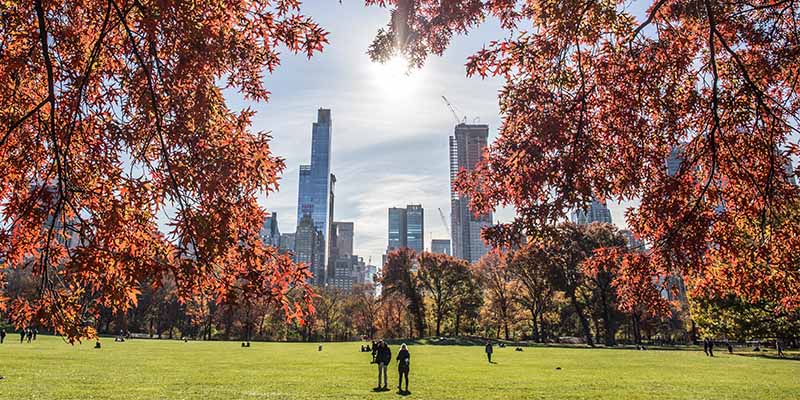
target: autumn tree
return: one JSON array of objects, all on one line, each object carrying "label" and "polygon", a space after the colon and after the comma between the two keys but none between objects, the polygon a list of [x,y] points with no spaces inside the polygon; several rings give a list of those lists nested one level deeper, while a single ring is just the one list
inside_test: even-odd
[{"label": "autumn tree", "polygon": [[534,340],[543,341],[548,337],[545,327],[544,315],[552,306],[555,290],[550,278],[550,253],[538,243],[532,242],[526,244],[520,249],[510,254],[507,266],[509,272],[520,285],[520,289],[516,296],[516,301],[530,313],[530,319]]},{"label": "autumn tree", "polygon": [[481,308],[484,304],[483,289],[481,286],[480,281],[471,267],[455,295],[453,310],[453,335],[457,336],[462,332],[461,329],[463,325],[466,332],[474,332],[475,327],[479,317]]},{"label": "autumn tree", "polygon": [[474,272],[478,278],[484,291],[485,307],[497,325],[497,336],[500,337],[500,332],[503,331],[503,337],[507,340],[511,339],[510,328],[517,320],[515,296],[518,286],[509,270],[505,265],[504,256],[498,252],[493,251],[480,258],[473,266]]},{"label": "autumn tree", "polygon": [[[800,239],[800,221],[781,221],[780,215],[797,201],[799,192],[791,182],[797,171],[789,166],[800,153],[798,142],[800,112],[798,19],[800,7],[796,2],[775,1],[653,0],[644,4],[631,2],[515,0],[490,1],[470,0],[367,0],[367,4],[392,9],[391,22],[378,32],[369,52],[378,61],[400,54],[415,66],[422,66],[428,54],[442,55],[454,35],[467,33],[491,17],[499,21],[505,36],[477,50],[465,63],[469,76],[499,76],[505,82],[498,98],[502,120],[498,139],[489,147],[485,160],[473,171],[462,171],[456,186],[471,197],[473,212],[484,213],[498,206],[513,206],[517,212],[515,220],[488,228],[484,236],[496,245],[508,245],[564,218],[565,213],[596,198],[634,200],[640,205],[627,213],[627,224],[652,246],[671,255],[651,258],[647,267],[636,271],[682,276],[694,287],[710,287],[720,293],[756,300],[764,293],[777,293],[776,312],[800,309],[800,281],[793,255]],[[736,225],[755,221],[758,233],[752,242]],[[762,268],[748,268],[754,258]],[[647,10],[636,14],[642,4]]]},{"label": "autumn tree", "polygon": [[370,338],[375,337],[376,329],[375,325],[376,323],[375,319],[378,311],[379,305],[378,299],[375,293],[375,287],[371,284],[366,284],[362,285],[354,285],[351,296],[349,296],[346,307],[346,312],[351,315],[355,329],[360,334],[365,335]]},{"label": "autumn tree", "polygon": [[408,302],[409,310],[414,322],[414,326],[417,335],[421,336],[425,334],[425,321],[424,298],[422,291],[421,285],[414,270],[416,269],[419,261],[414,250],[407,248],[400,248],[390,252],[387,256],[386,262],[382,269],[379,282],[382,286],[382,296],[402,295]]},{"label": "autumn tree", "polygon": [[[229,110],[222,90],[235,90],[251,101],[267,101],[269,96],[264,77],[280,64],[279,48],[311,57],[325,45],[327,33],[309,18],[302,16],[299,1],[240,0],[221,2],[168,2],[145,0],[36,0],[3,3],[0,43],[0,203],[4,222],[0,225],[0,277],[11,268],[28,268],[40,283],[37,297],[9,299],[10,315],[17,327],[33,323],[50,326],[71,340],[95,334],[85,322],[95,316],[101,306],[123,311],[135,305],[142,283],[171,275],[183,302],[202,293],[216,302],[231,301],[239,291],[234,283],[247,279],[248,289],[280,306],[288,318],[301,320],[309,313],[308,270],[261,243],[257,234],[265,213],[256,203],[257,195],[275,190],[284,161],[270,152],[269,133],[251,131],[252,109]],[[287,291],[307,292],[292,302]]]},{"label": "autumn tree", "polygon": [[468,288],[470,277],[469,264],[465,261],[457,259],[448,255],[423,252],[418,256],[419,264],[417,276],[421,285],[432,304],[435,327],[435,335],[440,337],[442,321],[454,310],[458,294]]},{"label": "autumn tree", "polygon": [[653,262],[654,257],[650,254],[639,252],[628,253],[621,256],[612,252],[607,252],[603,254],[597,254],[598,258],[602,257],[606,259],[603,263],[612,264],[621,259],[619,267],[616,271],[617,276],[613,283],[618,295],[620,309],[631,316],[634,330],[634,338],[637,345],[641,343],[641,323],[644,318],[649,317],[662,318],[670,314],[670,304],[662,295],[657,278],[658,274],[657,263]]}]

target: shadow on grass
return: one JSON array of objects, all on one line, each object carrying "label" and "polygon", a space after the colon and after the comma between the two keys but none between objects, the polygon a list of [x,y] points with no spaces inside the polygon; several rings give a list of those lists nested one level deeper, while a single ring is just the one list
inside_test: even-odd
[{"label": "shadow on grass", "polygon": [[396,392],[398,393],[397,394],[404,397],[407,396],[411,395],[411,392],[409,391],[404,390],[400,390]]},{"label": "shadow on grass", "polygon": [[734,353],[733,355],[744,357],[759,358],[774,360],[789,361],[800,362],[800,355],[791,354],[783,357],[780,357],[775,354],[753,353]]}]

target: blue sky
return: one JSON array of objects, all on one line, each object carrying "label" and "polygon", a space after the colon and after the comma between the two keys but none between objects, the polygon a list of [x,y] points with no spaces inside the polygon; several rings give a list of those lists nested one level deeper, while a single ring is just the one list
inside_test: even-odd
[{"label": "blue sky", "polygon": [[[313,0],[303,4],[304,11],[330,32],[330,43],[323,52],[309,60],[302,55],[283,54],[282,64],[275,73],[264,78],[272,96],[269,103],[247,103],[234,93],[225,94],[232,108],[249,106],[258,112],[252,129],[269,131],[273,134],[272,148],[275,153],[285,158],[287,167],[282,176],[280,191],[262,199],[261,204],[268,210],[277,212],[281,232],[294,232],[295,226],[299,165],[310,162],[311,127],[318,108],[331,108],[333,121],[332,154],[332,172],[337,176],[334,220],[355,222],[355,253],[378,264],[387,245],[387,208],[421,203],[425,209],[425,241],[428,248],[431,238],[446,238],[447,234],[436,209],[441,208],[449,222],[449,184],[448,139],[456,122],[440,97],[445,95],[470,122],[477,118],[490,126],[490,141],[496,137],[500,121],[497,93],[503,82],[499,79],[466,78],[464,64],[467,57],[491,41],[508,36],[492,19],[467,36],[456,37],[443,57],[432,56],[423,69],[406,76],[399,69],[371,63],[365,52],[378,28],[384,26],[389,18],[387,10],[376,8],[365,8],[362,1]],[[618,226],[624,226],[624,207],[611,206],[612,216]],[[513,216],[512,210],[499,210],[495,219],[508,220]]]}]

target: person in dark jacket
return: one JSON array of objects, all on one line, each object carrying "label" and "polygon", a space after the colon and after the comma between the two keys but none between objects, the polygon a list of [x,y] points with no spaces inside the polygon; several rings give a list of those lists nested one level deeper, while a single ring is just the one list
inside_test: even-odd
[{"label": "person in dark jacket", "polygon": [[487,355],[488,361],[490,363],[492,363],[492,361],[493,347],[491,342],[487,342],[485,347],[485,351]]},{"label": "person in dark jacket", "polygon": [[[376,360],[378,364],[378,386],[375,388],[379,390],[381,389],[386,390],[388,389],[388,366],[391,361],[391,351],[388,345],[385,342],[381,341],[377,344],[378,349],[376,355]],[[381,387],[381,375],[383,375],[383,387]]]},{"label": "person in dark jacket", "polygon": [[7,333],[5,329],[1,329],[3,330],[0,330],[0,344],[2,344],[3,343]]},{"label": "person in dark jacket", "polygon": [[[410,368],[410,354],[407,348],[406,344],[402,344],[401,349],[398,353],[397,359],[398,363],[399,380],[398,383],[398,391],[404,392],[408,392],[408,376]],[[405,390],[401,389],[402,383],[405,376]]]}]

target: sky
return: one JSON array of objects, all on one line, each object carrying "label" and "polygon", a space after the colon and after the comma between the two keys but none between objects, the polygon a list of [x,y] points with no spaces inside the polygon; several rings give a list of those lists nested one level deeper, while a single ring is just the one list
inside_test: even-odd
[{"label": "sky", "polygon": [[[387,246],[387,208],[421,203],[425,210],[425,245],[428,249],[432,238],[449,238],[437,209],[441,208],[450,224],[448,138],[453,132],[456,120],[441,98],[445,95],[467,121],[489,124],[489,142],[495,139],[501,122],[497,94],[502,85],[502,79],[467,78],[464,65],[468,57],[492,41],[510,36],[492,19],[466,36],[456,36],[443,57],[431,56],[423,68],[406,75],[402,65],[372,64],[366,52],[377,30],[389,21],[389,11],[378,8],[365,8],[362,1],[308,0],[303,5],[303,11],[330,33],[327,47],[309,60],[304,56],[283,52],[281,65],[273,74],[265,76],[265,82],[272,95],[268,103],[248,103],[235,93],[226,93],[226,98],[233,110],[248,106],[258,112],[253,121],[253,130],[272,132],[272,151],[285,159],[286,168],[281,177],[279,191],[262,198],[260,202],[267,210],[277,212],[280,232],[287,233],[295,231],[299,165],[310,163],[312,125],[318,108],[331,108],[333,121],[331,171],[336,175],[334,220],[355,222],[354,252],[377,265]],[[610,205],[614,223],[623,228],[625,206]],[[495,219],[502,222],[513,218],[513,210],[505,209],[495,213]]]}]

